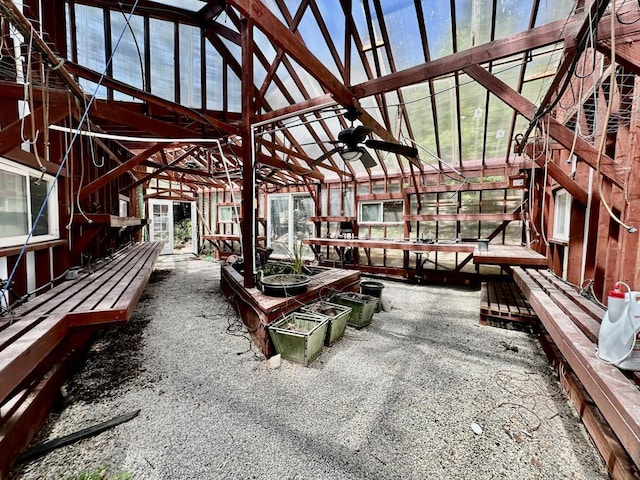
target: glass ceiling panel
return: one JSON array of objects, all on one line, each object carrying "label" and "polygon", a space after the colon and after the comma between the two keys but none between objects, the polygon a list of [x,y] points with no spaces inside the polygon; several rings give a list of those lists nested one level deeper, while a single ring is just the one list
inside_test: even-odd
[{"label": "glass ceiling panel", "polygon": [[[562,50],[558,49],[550,52],[548,48],[543,50],[537,50],[532,53],[532,59],[526,65],[526,71],[524,79],[526,85],[531,82],[536,82],[538,86],[539,90],[538,94],[534,97],[528,98],[532,101],[537,104],[544,96],[553,79],[562,55]],[[528,88],[528,94],[533,94],[532,90]]]},{"label": "glass ceiling panel", "polygon": [[535,26],[543,25],[557,20],[566,19],[574,9],[574,5],[578,2],[563,1],[565,2],[549,1],[540,2],[538,13],[536,20]]},{"label": "glass ceiling panel", "polygon": [[151,18],[149,28],[151,69],[150,73],[151,79],[151,92],[160,97],[168,100],[175,101],[175,78],[174,74],[175,66],[174,37],[174,23]]},{"label": "glass ceiling panel", "polygon": [[496,14],[496,39],[503,38],[513,34],[527,30],[531,18],[532,0],[503,0],[498,3]]},{"label": "glass ceiling panel", "polygon": [[[143,66],[145,57],[144,32],[144,20],[142,16],[136,15],[132,16],[129,22],[130,28],[126,25],[126,18],[121,12],[110,11],[111,23],[111,43],[114,48],[121,33],[122,35],[118,47],[113,56],[112,61],[113,78],[138,89],[144,90]],[[123,94],[118,91],[114,91],[114,100],[132,101],[133,97]]]},{"label": "glass ceiling panel", "polygon": [[[216,21],[220,24],[232,30],[237,33],[239,33],[239,31],[236,27],[234,23],[230,20],[228,15],[226,11],[222,11],[218,17]],[[233,11],[235,12],[235,8]]]},{"label": "glass ceiling panel", "polygon": [[359,35],[363,50],[367,51],[371,49],[372,43],[370,37],[364,9],[363,0],[354,0],[352,7],[352,16],[358,35]]},{"label": "glass ceiling panel", "polygon": [[[269,64],[270,66],[273,62],[277,53],[272,44],[261,30],[256,27],[253,31],[254,42],[256,46],[264,56]],[[257,56],[254,56],[253,69],[254,67],[254,82],[258,88],[260,87],[267,75],[267,68],[258,60]]]},{"label": "glass ceiling panel", "polygon": [[200,108],[202,104],[201,56],[201,33],[200,29],[195,27],[179,24],[180,68],[180,103],[191,107]]},{"label": "glass ceiling panel", "polygon": [[491,94],[489,101],[488,120],[487,124],[485,160],[497,158],[505,159],[508,155],[507,149],[510,141],[508,137],[510,131],[512,119],[514,114],[512,108],[505,104],[502,100]]},{"label": "glass ceiling panel", "polygon": [[207,83],[206,88],[206,108],[221,111],[223,108],[223,62],[222,57],[216,49],[207,41],[205,44],[206,79]]},{"label": "glass ceiling panel", "polygon": [[450,7],[448,2],[446,6],[441,2],[435,2],[422,0],[422,6],[429,46],[429,54],[431,60],[437,59],[453,53],[452,28],[452,21]]},{"label": "glass ceiling panel", "polygon": [[433,81],[436,95],[435,99],[438,115],[438,133],[440,142],[441,154],[441,159],[450,164],[458,164],[458,133],[455,83],[454,76]]},{"label": "glass ceiling panel", "polygon": [[389,130],[395,138],[399,141],[401,137],[399,137],[399,125],[404,125],[404,117],[399,124],[398,110],[400,102],[398,95],[396,91],[390,91],[392,92],[385,93],[384,96],[386,102],[388,114],[389,124]]},{"label": "glass ceiling panel", "polygon": [[394,0],[382,2],[381,3],[385,23],[395,64],[397,70],[402,70],[425,62],[421,38],[418,26],[415,5],[413,0]]},{"label": "glass ceiling panel", "polygon": [[203,8],[206,4],[206,2],[198,0],[154,0],[153,4],[154,3],[170,6],[187,10],[194,12],[196,12]]},{"label": "glass ceiling panel", "polygon": [[484,136],[484,125],[486,114],[486,90],[479,84],[471,80],[467,75],[460,75],[459,78],[460,85],[459,89],[460,105],[460,119],[462,143],[462,161],[482,159]]},{"label": "glass ceiling panel", "polygon": [[[300,79],[301,83],[306,91],[310,98],[314,98],[320,96],[324,93],[323,89],[316,79],[313,77],[293,59],[287,55],[287,58],[291,65],[294,71]],[[301,98],[304,100],[304,97]]]},{"label": "glass ceiling panel", "polygon": [[[307,8],[300,23],[299,30],[302,34],[303,39],[306,45],[313,54],[338,78],[342,78],[342,75],[337,66],[334,60],[327,43],[320,29],[311,9]],[[341,44],[336,48],[342,48]],[[341,17],[338,13],[337,17]]]},{"label": "glass ceiling panel", "polygon": [[269,11],[271,11],[278,19],[281,23],[286,24],[283,16],[282,13],[277,5],[274,0],[263,0],[263,3]]},{"label": "glass ceiling panel", "polygon": [[432,152],[436,152],[436,138],[431,103],[431,99],[428,84],[424,84],[409,86],[402,89],[403,96],[405,101],[404,107],[406,111],[413,130],[414,141],[418,144],[419,154],[420,158],[427,163],[434,163],[438,161],[427,153],[425,156],[424,148]]},{"label": "glass ceiling panel", "polygon": [[[104,19],[102,9],[77,4],[75,5],[76,27],[76,38],[81,39],[76,47],[77,51],[77,59],[78,63],[100,73],[104,71],[106,66],[105,55],[104,30]],[[79,81],[80,86],[89,94],[93,94],[96,89],[97,84],[81,78]],[[106,98],[106,87],[100,87],[97,92],[98,97]]]},{"label": "glass ceiling panel", "polygon": [[218,37],[229,51],[232,57],[241,65],[241,47],[222,36]]},{"label": "glass ceiling panel", "polygon": [[277,109],[286,107],[290,104],[285,97],[281,90],[273,83],[271,83],[268,88],[266,92],[264,97],[266,101],[271,109]]},{"label": "glass ceiling panel", "polygon": [[457,0],[456,4],[457,50],[459,51],[491,41],[491,30],[492,20],[493,0]]},{"label": "glass ceiling panel", "polygon": [[361,60],[360,54],[356,47],[355,43],[352,39],[351,44],[351,85],[362,83],[368,80],[365,68]]},{"label": "glass ceiling panel", "polygon": [[345,23],[345,19],[344,12],[340,4],[339,0],[323,0],[316,3],[332,40],[335,46],[341,61],[344,65]]},{"label": "glass ceiling panel", "polygon": [[242,104],[241,100],[242,90],[241,80],[238,77],[230,68],[227,68],[227,83],[228,87],[227,106],[228,111],[233,112],[241,112],[241,108]]}]

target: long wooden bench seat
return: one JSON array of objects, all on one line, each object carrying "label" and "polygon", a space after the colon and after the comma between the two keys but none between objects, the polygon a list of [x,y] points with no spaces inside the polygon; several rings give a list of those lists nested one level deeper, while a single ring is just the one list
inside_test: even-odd
[{"label": "long wooden bench seat", "polygon": [[639,377],[637,373],[623,371],[614,366],[602,362],[596,356],[596,348],[599,329],[599,323],[605,312],[602,308],[580,296],[577,290],[556,277],[552,272],[531,269],[515,268],[512,273],[515,281],[527,298],[553,342],[613,432],[635,466],[633,473],[624,464],[626,460],[621,458],[615,458],[615,447],[608,447],[606,452],[601,451],[614,478],[637,478],[637,470],[640,466],[640,402]]},{"label": "long wooden bench seat", "polygon": [[[41,376],[51,375],[53,366],[66,358],[69,348],[73,349],[78,340],[99,326],[127,321],[148,281],[155,262],[162,248],[162,243],[155,242],[131,245],[117,252],[111,257],[83,271],[73,280],[68,280],[17,308],[9,315],[0,319],[0,453],[0,479],[4,478],[10,464],[16,457],[15,446],[19,443],[23,449],[37,429],[30,428],[31,419],[23,417],[26,407],[22,404],[27,398],[37,402],[31,393],[43,390]],[[10,434],[15,431],[31,433],[26,443]],[[26,427],[17,427],[16,422],[26,422]]]}]

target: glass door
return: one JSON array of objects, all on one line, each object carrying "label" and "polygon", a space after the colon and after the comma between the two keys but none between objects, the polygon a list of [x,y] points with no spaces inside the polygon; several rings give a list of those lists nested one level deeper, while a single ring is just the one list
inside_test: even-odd
[{"label": "glass door", "polygon": [[173,221],[173,202],[166,200],[149,200],[149,207],[151,214],[150,241],[155,241],[164,242],[164,247],[160,254],[172,254],[174,250]]}]

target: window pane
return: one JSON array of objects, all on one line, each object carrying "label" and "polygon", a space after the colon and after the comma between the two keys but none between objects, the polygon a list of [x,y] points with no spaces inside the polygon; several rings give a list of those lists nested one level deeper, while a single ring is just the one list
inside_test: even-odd
[{"label": "window pane", "polygon": [[[30,177],[31,216],[32,222],[36,222],[41,208],[45,201],[49,186],[48,182],[44,180],[38,181],[38,178]],[[45,235],[49,233],[49,221],[48,208],[45,207],[33,230],[33,236],[41,235]]]},{"label": "window pane", "polygon": [[383,204],[383,222],[392,222],[396,223],[398,222],[402,222],[403,210],[403,202],[387,202]]},{"label": "window pane", "polygon": [[219,208],[219,222],[231,222],[232,220],[232,207],[226,206],[222,206],[220,207]]},{"label": "window pane", "polygon": [[206,94],[206,108],[216,110],[222,110],[223,108],[222,94],[223,78],[223,64],[222,57],[208,41],[205,45],[206,61],[206,79],[207,83]]},{"label": "window pane", "polygon": [[181,104],[193,107],[201,107],[202,100],[201,65],[201,46],[200,42],[201,38],[199,29],[190,26],[180,25],[180,100]]},{"label": "window pane", "polygon": [[274,196],[269,198],[270,222],[270,245],[273,249],[275,255],[286,255],[288,247],[289,227],[289,196]]},{"label": "window pane", "polygon": [[[99,8],[75,4],[76,30],[76,35],[78,39],[82,39],[77,46],[77,59],[78,63],[97,72],[103,72],[106,64],[105,55],[104,26],[104,22],[103,11]],[[81,78],[79,82],[82,88],[90,94],[93,94],[96,89],[97,84]],[[96,93],[100,97],[106,97],[106,91],[105,87],[100,87]]]},{"label": "window pane", "polygon": [[28,234],[28,220],[26,190],[26,180],[25,176],[4,171],[0,171],[0,209],[0,237],[9,237]]},{"label": "window pane", "polygon": [[167,100],[175,101],[175,80],[174,76],[175,68],[174,41],[174,24],[166,21],[150,19],[150,28],[151,88],[151,92],[156,95]]},{"label": "window pane", "polygon": [[366,223],[375,222],[379,222],[381,218],[381,212],[380,214],[381,205],[376,203],[377,204],[361,204],[361,217],[360,221]]},{"label": "window pane", "polygon": [[[139,89],[143,89],[143,65],[145,56],[144,33],[144,21],[142,16],[134,15],[131,19],[128,27],[126,21],[126,14],[121,12],[111,11],[111,41],[114,49],[119,38],[120,42],[112,58],[112,66],[114,78]],[[131,101],[133,97],[114,90],[114,99]]]}]

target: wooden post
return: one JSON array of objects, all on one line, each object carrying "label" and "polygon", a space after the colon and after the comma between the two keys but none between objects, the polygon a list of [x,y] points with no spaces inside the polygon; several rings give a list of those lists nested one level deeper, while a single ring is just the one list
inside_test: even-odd
[{"label": "wooden post", "polygon": [[255,286],[253,275],[253,269],[255,254],[254,248],[255,230],[255,189],[253,155],[254,148],[251,122],[254,115],[253,46],[253,25],[251,20],[245,17],[241,23],[242,71],[242,125],[241,130],[242,142],[243,174],[242,197],[243,212],[241,225],[242,245],[244,260],[244,288],[251,288]]}]

